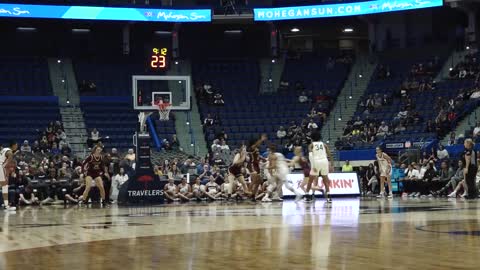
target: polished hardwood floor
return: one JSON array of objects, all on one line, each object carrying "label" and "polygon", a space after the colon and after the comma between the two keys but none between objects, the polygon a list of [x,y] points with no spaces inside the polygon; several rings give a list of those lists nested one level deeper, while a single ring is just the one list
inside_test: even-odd
[{"label": "polished hardwood floor", "polygon": [[58,206],[21,208],[15,213],[0,213],[0,269],[178,269],[372,269],[480,269],[480,201],[472,201],[437,199],[397,199],[392,200],[356,199],[335,199],[331,206],[325,205],[323,199],[310,204],[300,202],[286,201],[282,203],[255,204],[249,203],[227,203],[168,205],[153,207],[98,207]]}]

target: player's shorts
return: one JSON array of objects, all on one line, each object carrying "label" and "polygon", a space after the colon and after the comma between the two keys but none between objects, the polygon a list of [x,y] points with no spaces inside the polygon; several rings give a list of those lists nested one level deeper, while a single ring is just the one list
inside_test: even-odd
[{"label": "player's shorts", "polygon": [[6,177],[5,168],[2,166],[0,166],[0,182],[5,182],[7,181]]},{"label": "player's shorts", "polygon": [[290,172],[288,167],[286,166],[279,166],[277,169],[276,173],[276,177],[280,180],[282,181],[286,181],[287,180],[287,176]]},{"label": "player's shorts", "polygon": [[329,161],[326,159],[321,159],[319,160],[311,160],[311,166],[310,175],[313,176],[327,176],[329,172]]},{"label": "player's shorts", "polygon": [[392,167],[391,165],[387,165],[389,166],[384,166],[380,167],[380,176],[383,177],[387,177],[391,175]]}]

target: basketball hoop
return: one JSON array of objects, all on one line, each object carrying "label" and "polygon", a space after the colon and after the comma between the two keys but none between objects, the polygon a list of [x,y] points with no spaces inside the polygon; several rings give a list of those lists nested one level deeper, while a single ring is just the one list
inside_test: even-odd
[{"label": "basketball hoop", "polygon": [[169,116],[171,108],[171,104],[169,103],[160,103],[158,104],[157,104],[159,108],[159,113],[160,121],[167,121],[169,120]]}]

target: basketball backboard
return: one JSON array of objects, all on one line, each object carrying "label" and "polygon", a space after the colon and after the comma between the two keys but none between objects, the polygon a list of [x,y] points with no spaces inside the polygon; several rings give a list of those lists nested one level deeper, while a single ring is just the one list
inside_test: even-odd
[{"label": "basketball backboard", "polygon": [[182,110],[190,110],[191,108],[190,100],[191,94],[191,80],[190,76],[163,76],[141,75],[134,75],[132,78],[132,94],[134,102],[134,109],[142,111],[154,110],[158,110],[158,106],[154,105],[156,103],[160,100],[171,104],[171,110],[175,111]]}]

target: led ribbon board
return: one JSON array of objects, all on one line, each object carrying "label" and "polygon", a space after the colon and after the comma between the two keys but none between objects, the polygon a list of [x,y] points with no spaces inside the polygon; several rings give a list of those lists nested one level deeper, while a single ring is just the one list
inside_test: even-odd
[{"label": "led ribbon board", "polygon": [[165,9],[143,8],[98,7],[90,6],[68,6],[46,5],[32,5],[4,4],[0,3],[0,17],[21,18],[37,18],[60,19],[75,19],[98,20],[133,21],[168,22],[211,22],[211,9]]},{"label": "led ribbon board", "polygon": [[400,11],[443,6],[443,0],[388,0],[378,0],[376,1],[371,1],[351,3],[339,4],[317,5],[289,7],[275,8],[258,8],[254,9],[254,21],[264,21],[287,20],[332,17],[349,16]]}]

